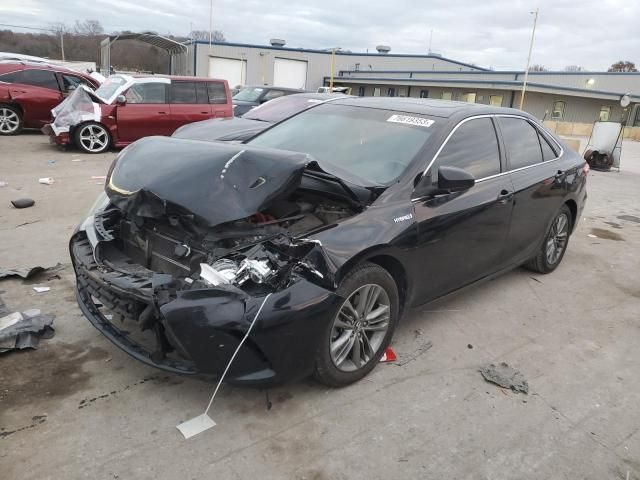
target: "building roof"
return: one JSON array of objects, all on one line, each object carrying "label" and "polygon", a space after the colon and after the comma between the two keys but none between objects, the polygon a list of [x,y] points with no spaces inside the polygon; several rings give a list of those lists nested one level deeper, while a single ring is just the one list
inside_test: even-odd
[{"label": "building roof", "polygon": [[182,43],[176,41],[151,32],[144,32],[142,33],[134,33],[110,35],[108,38],[109,44],[119,40],[137,40],[155,46],[173,54],[183,53],[187,51],[187,47]]}]

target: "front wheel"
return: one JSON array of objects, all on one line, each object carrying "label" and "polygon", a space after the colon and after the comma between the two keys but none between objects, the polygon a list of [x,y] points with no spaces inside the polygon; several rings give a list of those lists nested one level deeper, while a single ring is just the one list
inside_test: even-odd
[{"label": "front wheel", "polygon": [[23,127],[23,122],[21,112],[17,108],[6,105],[0,105],[0,135],[14,135],[19,134]]},{"label": "front wheel", "polygon": [[572,217],[571,210],[564,204],[553,220],[540,249],[535,257],[525,264],[526,267],[534,271],[545,274],[554,271],[560,263],[567,249],[572,223]]},{"label": "front wheel", "polygon": [[316,357],[315,377],[322,383],[331,387],[340,387],[356,382],[365,376],[376,366],[392,337],[399,315],[399,298],[397,286],[393,278],[384,268],[371,263],[364,263],[353,270],[345,277],[337,291],[338,295],[345,299],[332,320],[328,324]]},{"label": "front wheel", "polygon": [[108,130],[101,124],[94,122],[86,123],[76,128],[74,134],[75,145],[84,152],[93,154],[105,152],[110,146],[110,136]]}]

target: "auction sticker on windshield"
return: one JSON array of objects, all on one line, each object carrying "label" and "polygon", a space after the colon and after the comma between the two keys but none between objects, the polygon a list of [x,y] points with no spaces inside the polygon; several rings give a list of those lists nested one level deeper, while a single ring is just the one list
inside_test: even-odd
[{"label": "auction sticker on windshield", "polygon": [[419,117],[395,114],[387,119],[387,122],[399,123],[423,127],[427,128],[431,126],[434,122],[434,120]]}]

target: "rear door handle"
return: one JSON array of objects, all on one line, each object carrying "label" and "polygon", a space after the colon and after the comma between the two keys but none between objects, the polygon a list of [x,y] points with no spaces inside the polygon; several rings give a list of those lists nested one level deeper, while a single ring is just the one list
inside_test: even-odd
[{"label": "rear door handle", "polygon": [[506,204],[508,202],[513,198],[515,192],[504,189],[503,189],[498,196],[498,202],[502,204]]}]

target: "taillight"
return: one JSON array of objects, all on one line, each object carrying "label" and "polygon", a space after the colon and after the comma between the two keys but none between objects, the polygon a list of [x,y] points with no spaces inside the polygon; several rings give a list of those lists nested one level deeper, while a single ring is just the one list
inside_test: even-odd
[{"label": "taillight", "polygon": [[590,167],[588,163],[586,161],[585,164],[583,166],[582,171],[585,176],[589,173],[590,169]]}]

